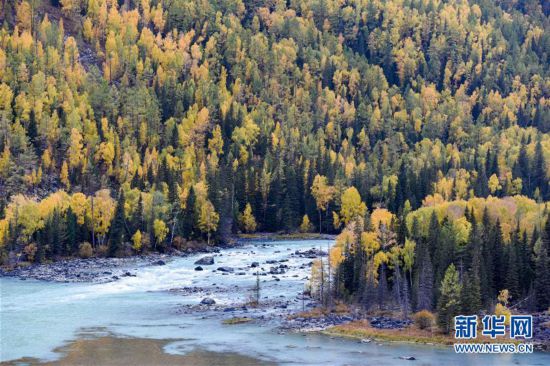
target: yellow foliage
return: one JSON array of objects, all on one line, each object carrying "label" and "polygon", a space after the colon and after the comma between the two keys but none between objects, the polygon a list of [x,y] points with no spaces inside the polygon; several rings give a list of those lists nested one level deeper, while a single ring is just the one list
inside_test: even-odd
[{"label": "yellow foliage", "polygon": [[307,214],[303,216],[302,222],[300,226],[300,231],[304,233],[307,233],[312,231],[313,229],[312,225]]},{"label": "yellow foliage", "polygon": [[139,252],[141,250],[142,246],[142,235],[140,229],[139,231],[138,229],[132,237],[132,244],[133,242],[132,248],[137,252]]},{"label": "yellow foliage", "polygon": [[378,240],[378,235],[374,232],[363,232],[361,235],[361,243],[368,256],[371,256],[380,249],[380,244]]},{"label": "yellow foliage", "polygon": [[352,220],[356,219],[358,217],[363,217],[367,209],[365,203],[361,200],[361,196],[355,187],[350,187],[344,191],[341,197],[341,208],[339,216],[344,224],[346,224]]},{"label": "yellow foliage", "polygon": [[[157,241],[157,243],[162,243],[165,239],[169,231],[169,230],[165,222],[159,219],[155,219],[153,223],[153,230],[155,238]],[[139,237],[141,243],[141,233]],[[134,244],[135,246],[135,242],[134,240]]]},{"label": "yellow foliage", "polygon": [[388,263],[388,256],[385,252],[381,251],[379,251],[374,255],[373,262],[372,274],[374,275],[374,279],[377,280],[378,276],[378,268],[383,264]]},{"label": "yellow foliage", "polygon": [[243,211],[239,218],[241,228],[243,232],[250,233],[255,231],[257,226],[257,224],[254,216],[252,212],[252,208],[250,204],[251,203],[247,203],[244,210]]},{"label": "yellow foliage", "polygon": [[70,189],[70,184],[69,177],[68,166],[66,161],[64,161],[61,168],[60,177],[61,182],[64,184],[67,189]]},{"label": "yellow foliage", "polygon": [[70,140],[70,144],[68,152],[69,166],[70,168],[74,168],[80,165],[83,159],[83,153],[82,148],[83,150],[82,136],[76,128],[72,128],[71,133]]},{"label": "yellow foliage", "polygon": [[88,209],[89,202],[87,198],[83,193],[77,192],[71,196],[70,206],[77,219],[77,223],[80,225],[84,225],[86,213]]},{"label": "yellow foliage", "polygon": [[210,241],[210,234],[217,229],[217,227],[219,220],[219,216],[215,209],[213,205],[209,200],[206,200],[200,204],[200,213],[198,222],[199,226],[199,229],[203,232],[207,233],[208,239],[208,245]]},{"label": "yellow foliage", "polygon": [[539,204],[532,199],[522,196],[516,196],[499,198],[490,196],[486,198],[475,197],[468,200],[445,201],[442,197],[436,194],[425,199],[422,207],[412,212],[406,217],[407,228],[411,231],[414,218],[418,220],[420,234],[426,235],[432,213],[435,212],[440,223],[446,215],[452,223],[458,238],[465,244],[470,230],[470,225],[464,217],[464,212],[467,207],[474,210],[474,215],[479,223],[482,219],[483,213],[486,207],[490,218],[494,223],[498,217],[500,221],[505,241],[509,241],[511,232],[515,229],[519,220],[520,231],[532,232],[535,226],[540,224],[540,214],[544,209],[544,203]]},{"label": "yellow foliage", "polygon": [[9,170],[11,153],[8,145],[7,144],[4,146],[4,150],[0,158],[0,177],[6,178],[8,174]]},{"label": "yellow foliage", "polygon": [[488,187],[492,195],[493,194],[502,189],[502,187],[496,174],[492,174],[488,182]]},{"label": "yellow foliage", "polygon": [[87,206],[86,215],[90,222],[93,226],[95,233],[97,236],[101,245],[109,229],[116,207],[116,201],[112,198],[108,189],[104,189],[96,192],[94,196],[89,198]]},{"label": "yellow foliage", "polygon": [[318,210],[325,211],[329,203],[333,198],[335,192],[334,187],[328,185],[326,176],[316,175],[311,188],[311,192],[316,201],[317,206]]},{"label": "yellow foliage", "polygon": [[387,228],[389,228],[393,218],[396,217],[390,211],[384,208],[378,208],[374,209],[371,215],[371,224],[374,229],[379,230],[381,224],[382,225],[383,225]]}]

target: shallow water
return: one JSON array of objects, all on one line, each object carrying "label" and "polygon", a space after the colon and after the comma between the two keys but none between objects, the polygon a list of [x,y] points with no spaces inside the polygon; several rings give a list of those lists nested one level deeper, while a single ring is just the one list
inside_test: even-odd
[{"label": "shallow water", "polygon": [[[310,270],[297,267],[312,260],[304,258],[289,258],[289,254],[298,249],[327,247],[327,240],[305,241],[250,242],[241,247],[224,250],[215,257],[215,266],[203,266],[204,272],[195,271],[193,262],[203,255],[196,255],[185,258],[175,258],[163,266],[129,267],[138,277],[125,277],[115,282],[104,284],[68,284],[0,278],[0,361],[9,361],[26,357],[49,361],[56,360],[63,356],[56,349],[76,339],[93,339],[109,337],[161,340],[164,352],[176,355],[216,355],[214,364],[230,364],[230,358],[239,359],[240,365],[253,364],[252,359],[288,365],[400,365],[409,361],[399,360],[399,356],[410,355],[416,357],[418,365],[549,365],[550,355],[542,353],[527,355],[457,355],[449,348],[399,344],[362,344],[355,341],[331,338],[314,334],[279,334],[270,323],[253,323],[238,325],[222,325],[222,319],[232,317],[230,313],[191,312],[186,314],[180,310],[186,305],[198,304],[203,297],[210,296],[219,304],[244,303],[251,295],[251,289],[255,284],[254,270],[244,270],[245,276],[236,274],[255,260],[268,270],[272,265],[264,264],[266,260],[290,259],[286,264],[292,268],[277,281],[270,275],[261,277],[262,301],[287,300],[291,302],[289,311],[301,309],[302,303],[297,296],[302,290]],[[194,286],[205,288],[204,292],[188,295],[166,291],[170,289]],[[211,272],[219,266],[235,267],[235,273],[224,275],[219,271]],[[235,354],[251,358],[240,359]]]}]

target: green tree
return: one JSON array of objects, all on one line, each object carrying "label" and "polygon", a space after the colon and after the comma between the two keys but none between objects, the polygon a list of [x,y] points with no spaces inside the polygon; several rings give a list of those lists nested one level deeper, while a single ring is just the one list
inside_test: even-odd
[{"label": "green tree", "polygon": [[122,248],[122,244],[124,243],[125,231],[125,212],[124,214],[125,197],[124,192],[121,190],[118,197],[117,203],[113,220],[110,227],[109,240],[109,255],[112,257],[116,256]]},{"label": "green tree", "polygon": [[534,283],[536,303],[537,309],[541,311],[547,309],[550,305],[550,260],[548,251],[550,247],[550,219],[548,219],[543,233],[535,248],[535,272],[534,276],[535,280]]},{"label": "green tree", "polygon": [[460,302],[462,287],[459,281],[459,275],[453,263],[451,264],[446,271],[440,286],[440,296],[437,307],[438,316],[437,317],[438,324],[442,331],[448,334],[451,330],[454,316],[459,315],[460,309]]}]

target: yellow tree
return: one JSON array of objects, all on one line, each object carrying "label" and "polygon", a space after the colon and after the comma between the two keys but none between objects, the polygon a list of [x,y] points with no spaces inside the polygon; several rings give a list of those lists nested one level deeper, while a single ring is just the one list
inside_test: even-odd
[{"label": "yellow tree", "polygon": [[155,219],[153,223],[153,228],[154,234],[156,241],[158,244],[162,243],[165,239],[169,231],[169,230],[165,222],[159,219]]},{"label": "yellow tree", "polygon": [[330,202],[334,196],[335,190],[333,186],[328,185],[326,176],[316,175],[311,188],[311,192],[315,200],[319,215],[319,233],[323,232],[322,231],[322,211],[326,211]]},{"label": "yellow tree", "polygon": [[141,250],[142,246],[142,235],[140,230],[138,229],[132,237],[132,244],[133,242],[132,248],[137,252],[139,252]]},{"label": "yellow tree", "polygon": [[252,208],[250,204],[251,203],[247,203],[245,208],[239,218],[240,218],[240,222],[241,228],[243,231],[248,233],[253,232],[256,230],[257,224],[254,216],[252,212]]},{"label": "yellow tree", "polygon": [[208,246],[210,243],[210,237],[211,233],[215,231],[217,227],[219,220],[219,216],[214,207],[212,203],[208,200],[204,200],[204,201],[200,206],[200,213],[198,222],[199,226],[199,229],[203,232],[207,234],[207,240]]},{"label": "yellow tree", "polygon": [[71,133],[70,140],[70,144],[68,152],[69,166],[72,169],[79,166],[83,159],[83,149],[82,136],[76,128],[72,128]]},{"label": "yellow tree", "polygon": [[17,21],[18,26],[23,30],[30,30],[32,23],[32,12],[31,5],[26,1],[22,1],[17,7],[16,13]]},{"label": "yellow tree", "polygon": [[96,192],[95,196],[90,197],[89,202],[86,206],[86,214],[92,227],[93,238],[94,242],[96,234],[98,239],[98,244],[102,245],[104,243],[106,235],[109,229],[116,207],[116,201],[110,196],[110,192],[107,188]]},{"label": "yellow tree", "polygon": [[61,6],[62,4],[62,9],[63,13],[67,16],[74,15],[80,12],[81,0],[60,0]]},{"label": "yellow tree", "polygon": [[61,168],[60,177],[61,182],[64,184],[67,189],[70,189],[70,182],[69,177],[68,166],[66,161],[64,161]]},{"label": "yellow tree", "polygon": [[341,197],[341,208],[339,216],[340,221],[347,225],[350,221],[354,220],[359,217],[363,217],[366,212],[366,204],[362,200],[360,195],[358,191],[355,187],[350,187],[344,191]]},{"label": "yellow tree", "polygon": [[300,226],[300,231],[304,233],[307,233],[312,231],[312,227],[311,223],[307,214],[303,216],[302,222]]}]

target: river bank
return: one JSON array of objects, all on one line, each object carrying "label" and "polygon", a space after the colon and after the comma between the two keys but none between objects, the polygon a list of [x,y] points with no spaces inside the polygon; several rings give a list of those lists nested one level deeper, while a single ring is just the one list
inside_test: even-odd
[{"label": "river bank", "polygon": [[0,276],[11,277],[15,277],[22,280],[31,279],[46,281],[60,282],[105,283],[118,280],[123,277],[129,277],[136,276],[137,271],[141,268],[148,266],[162,266],[174,258],[187,256],[199,253],[218,253],[222,247],[210,247],[205,246],[189,251],[181,251],[173,249],[168,253],[150,253],[139,255],[124,257],[107,258],[101,257],[95,257],[83,259],[79,258],[68,258],[48,263],[36,264],[24,263],[13,268],[0,268]]},{"label": "river bank", "polygon": [[[389,342],[422,344],[432,346],[450,346],[456,343],[460,343],[451,335],[447,335],[435,330],[420,329],[411,322],[407,325],[382,328],[372,322],[373,317],[367,317],[361,319],[355,320],[323,329],[321,333],[329,336],[333,336],[356,339],[362,342]],[[504,342],[513,343],[532,343],[537,351],[550,352],[550,329],[549,325],[550,315],[546,314],[533,314],[533,338],[530,340],[512,340],[504,338],[498,338],[492,339],[479,334],[475,342],[486,343],[500,343]]]},{"label": "river bank", "polygon": [[[208,245],[204,242],[189,242],[187,246],[180,250],[172,248],[165,253],[152,252],[113,258],[109,257],[73,258],[62,258],[58,260],[45,263],[37,263],[21,262],[11,266],[0,266],[0,276],[19,278],[23,280],[30,279],[59,282],[80,282],[103,283],[115,281],[123,277],[135,276],[138,269],[149,265],[164,265],[168,261],[177,257],[185,257],[198,254],[219,253],[222,249],[235,248],[248,242],[260,240],[265,241],[306,240],[334,240],[335,235],[312,233],[265,233],[241,234],[230,238],[227,244],[213,245]],[[313,254],[310,258],[317,258]]]}]

